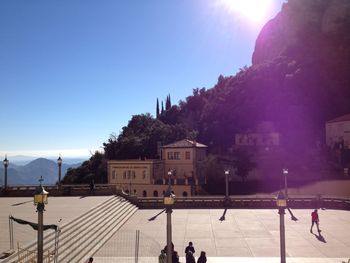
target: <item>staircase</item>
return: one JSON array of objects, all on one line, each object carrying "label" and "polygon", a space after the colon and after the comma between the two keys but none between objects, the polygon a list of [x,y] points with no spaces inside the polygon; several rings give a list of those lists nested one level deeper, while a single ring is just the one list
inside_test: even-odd
[{"label": "staircase", "polygon": [[[95,254],[118,230],[137,210],[138,208],[123,198],[118,196],[114,196],[103,203],[90,210],[61,227],[61,232],[59,237],[58,258],[57,262],[62,263],[73,263],[84,262],[89,257]],[[44,236],[44,251],[54,251],[55,232],[52,232]],[[18,254],[16,253],[4,260],[0,261],[2,263],[13,263],[18,261]],[[34,241],[24,248],[27,250],[36,251],[36,241]],[[19,263],[33,262],[28,259],[28,261],[23,261]]]}]

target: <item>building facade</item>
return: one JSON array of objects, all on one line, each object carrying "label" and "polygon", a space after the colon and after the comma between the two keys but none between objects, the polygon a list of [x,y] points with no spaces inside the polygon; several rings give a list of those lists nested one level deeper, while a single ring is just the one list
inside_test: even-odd
[{"label": "building facade", "polygon": [[169,181],[169,171],[171,171],[171,179],[172,189],[175,195],[182,196],[186,196],[193,195],[199,192],[201,184],[205,183],[204,173],[201,168],[202,164],[206,157],[206,150],[207,146],[190,140],[182,140],[177,142],[170,144],[161,147],[161,159],[137,160],[110,160],[107,165],[108,173],[108,183],[113,184],[120,188],[127,193],[135,194],[139,196],[161,196],[167,189]]},{"label": "building facade", "polygon": [[340,149],[344,148],[346,149],[350,149],[350,114],[347,114],[328,121],[326,123],[326,144],[333,149],[336,148]]}]

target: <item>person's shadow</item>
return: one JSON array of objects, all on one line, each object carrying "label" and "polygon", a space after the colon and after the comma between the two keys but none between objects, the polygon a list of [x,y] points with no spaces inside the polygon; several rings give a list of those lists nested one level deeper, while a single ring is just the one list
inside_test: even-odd
[{"label": "person's shadow", "polygon": [[322,235],[321,232],[318,232],[318,235],[313,233],[313,234],[320,242],[327,243],[325,239]]},{"label": "person's shadow", "polygon": [[291,220],[296,221],[298,221],[298,218],[295,217],[290,208],[287,208],[289,213],[290,213],[291,217]]}]

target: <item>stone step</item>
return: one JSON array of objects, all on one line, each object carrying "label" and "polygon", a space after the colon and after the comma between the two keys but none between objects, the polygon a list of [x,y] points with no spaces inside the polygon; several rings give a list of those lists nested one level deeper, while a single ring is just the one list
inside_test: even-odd
[{"label": "stone step", "polygon": [[[77,254],[84,247],[89,243],[95,243],[95,239],[106,234],[104,233],[113,230],[110,226],[115,224],[114,222],[118,223],[122,219],[124,218],[124,215],[127,215],[129,210],[134,208],[134,206],[127,202],[126,202],[121,205],[122,206],[118,205],[114,211],[109,213],[101,212],[102,216],[100,220],[86,226],[82,226],[80,230],[78,229],[76,232],[69,236],[68,240],[60,243],[59,252],[59,262],[72,262],[71,260],[72,256]],[[69,260],[66,261],[67,257]]]},{"label": "stone step", "polygon": [[[65,253],[64,251],[71,250],[70,257],[76,257],[79,253],[83,248],[87,246],[84,242],[91,243],[91,239],[87,232],[98,229],[97,233],[94,238],[100,240],[99,236],[107,237],[109,233],[116,232],[119,228],[138,208],[120,196],[114,196],[106,201],[98,205],[67,223],[62,226],[61,229],[59,244],[59,257],[61,257],[62,252]],[[55,232],[51,232],[44,235],[44,252],[48,249],[54,253]],[[17,252],[1,262],[4,263],[12,263],[17,262]],[[36,251],[37,240],[35,240],[24,247],[27,250]],[[114,222],[113,227],[117,226],[116,230],[107,228],[112,224],[108,223],[109,221]],[[81,241],[79,246],[75,246],[78,236]],[[75,249],[78,253],[73,253],[72,249],[77,247],[80,249]],[[101,247],[96,243],[94,247],[98,249]],[[58,262],[64,262],[59,258]],[[68,260],[67,262],[72,262],[74,261]]]},{"label": "stone step", "polygon": [[129,219],[137,210],[139,208],[133,207],[129,207],[127,211],[123,214],[123,216],[108,226],[106,226],[106,227],[102,234],[98,234],[94,236],[94,242],[87,242],[86,246],[74,257],[70,257],[71,260],[66,262],[83,262],[83,260],[88,258],[88,257],[93,255],[112,237]]},{"label": "stone step", "polygon": [[[104,202],[101,203],[92,208],[81,215],[78,216],[69,222],[60,227],[62,228],[60,229],[69,229],[74,228],[74,227],[77,223],[81,222],[97,211],[106,207],[107,207],[114,204],[113,203],[116,198],[115,195]],[[44,252],[49,246],[53,251],[54,249],[54,245],[55,233],[56,232],[52,231],[47,234],[44,231]],[[23,247],[23,249],[32,251],[36,251],[37,249],[37,240],[33,240],[33,241]],[[12,263],[16,262],[18,257],[17,252],[15,253],[3,261],[0,262],[2,263]]]},{"label": "stone step", "polygon": [[[60,239],[60,244],[65,244],[63,245],[68,246],[71,238],[74,233],[85,233],[84,231],[92,225],[102,223],[102,222],[107,214],[112,213],[116,210],[121,208],[120,207],[122,206],[116,206],[116,202],[117,202],[121,201],[117,199],[114,199],[114,201],[109,203],[108,206],[103,206],[101,209],[95,210],[91,213],[83,220],[81,220],[72,226],[71,225],[68,229],[64,227],[61,228]],[[53,239],[50,244],[52,245],[49,247],[53,247]]]}]

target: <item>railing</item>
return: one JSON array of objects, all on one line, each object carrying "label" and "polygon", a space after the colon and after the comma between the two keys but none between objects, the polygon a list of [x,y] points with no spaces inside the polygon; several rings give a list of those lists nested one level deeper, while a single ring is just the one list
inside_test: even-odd
[{"label": "railing", "polygon": [[[20,244],[17,244],[18,250],[18,263],[36,263],[37,261],[37,252],[20,248],[19,245]],[[45,263],[49,263],[53,262],[53,256],[51,255],[49,250],[48,250],[44,252],[43,257],[43,262]]]},{"label": "railing", "polygon": [[[203,196],[181,197],[176,197],[175,200],[174,208],[217,208],[221,207],[240,208],[276,208],[276,196],[272,195],[252,195],[240,196],[236,195],[227,197],[223,196]],[[324,208],[350,210],[350,197],[317,196],[313,196],[289,196],[288,201],[288,207],[293,208],[306,208],[304,209]],[[160,208],[164,207],[162,197],[138,197],[135,203],[141,208],[147,209],[148,208]]]}]

